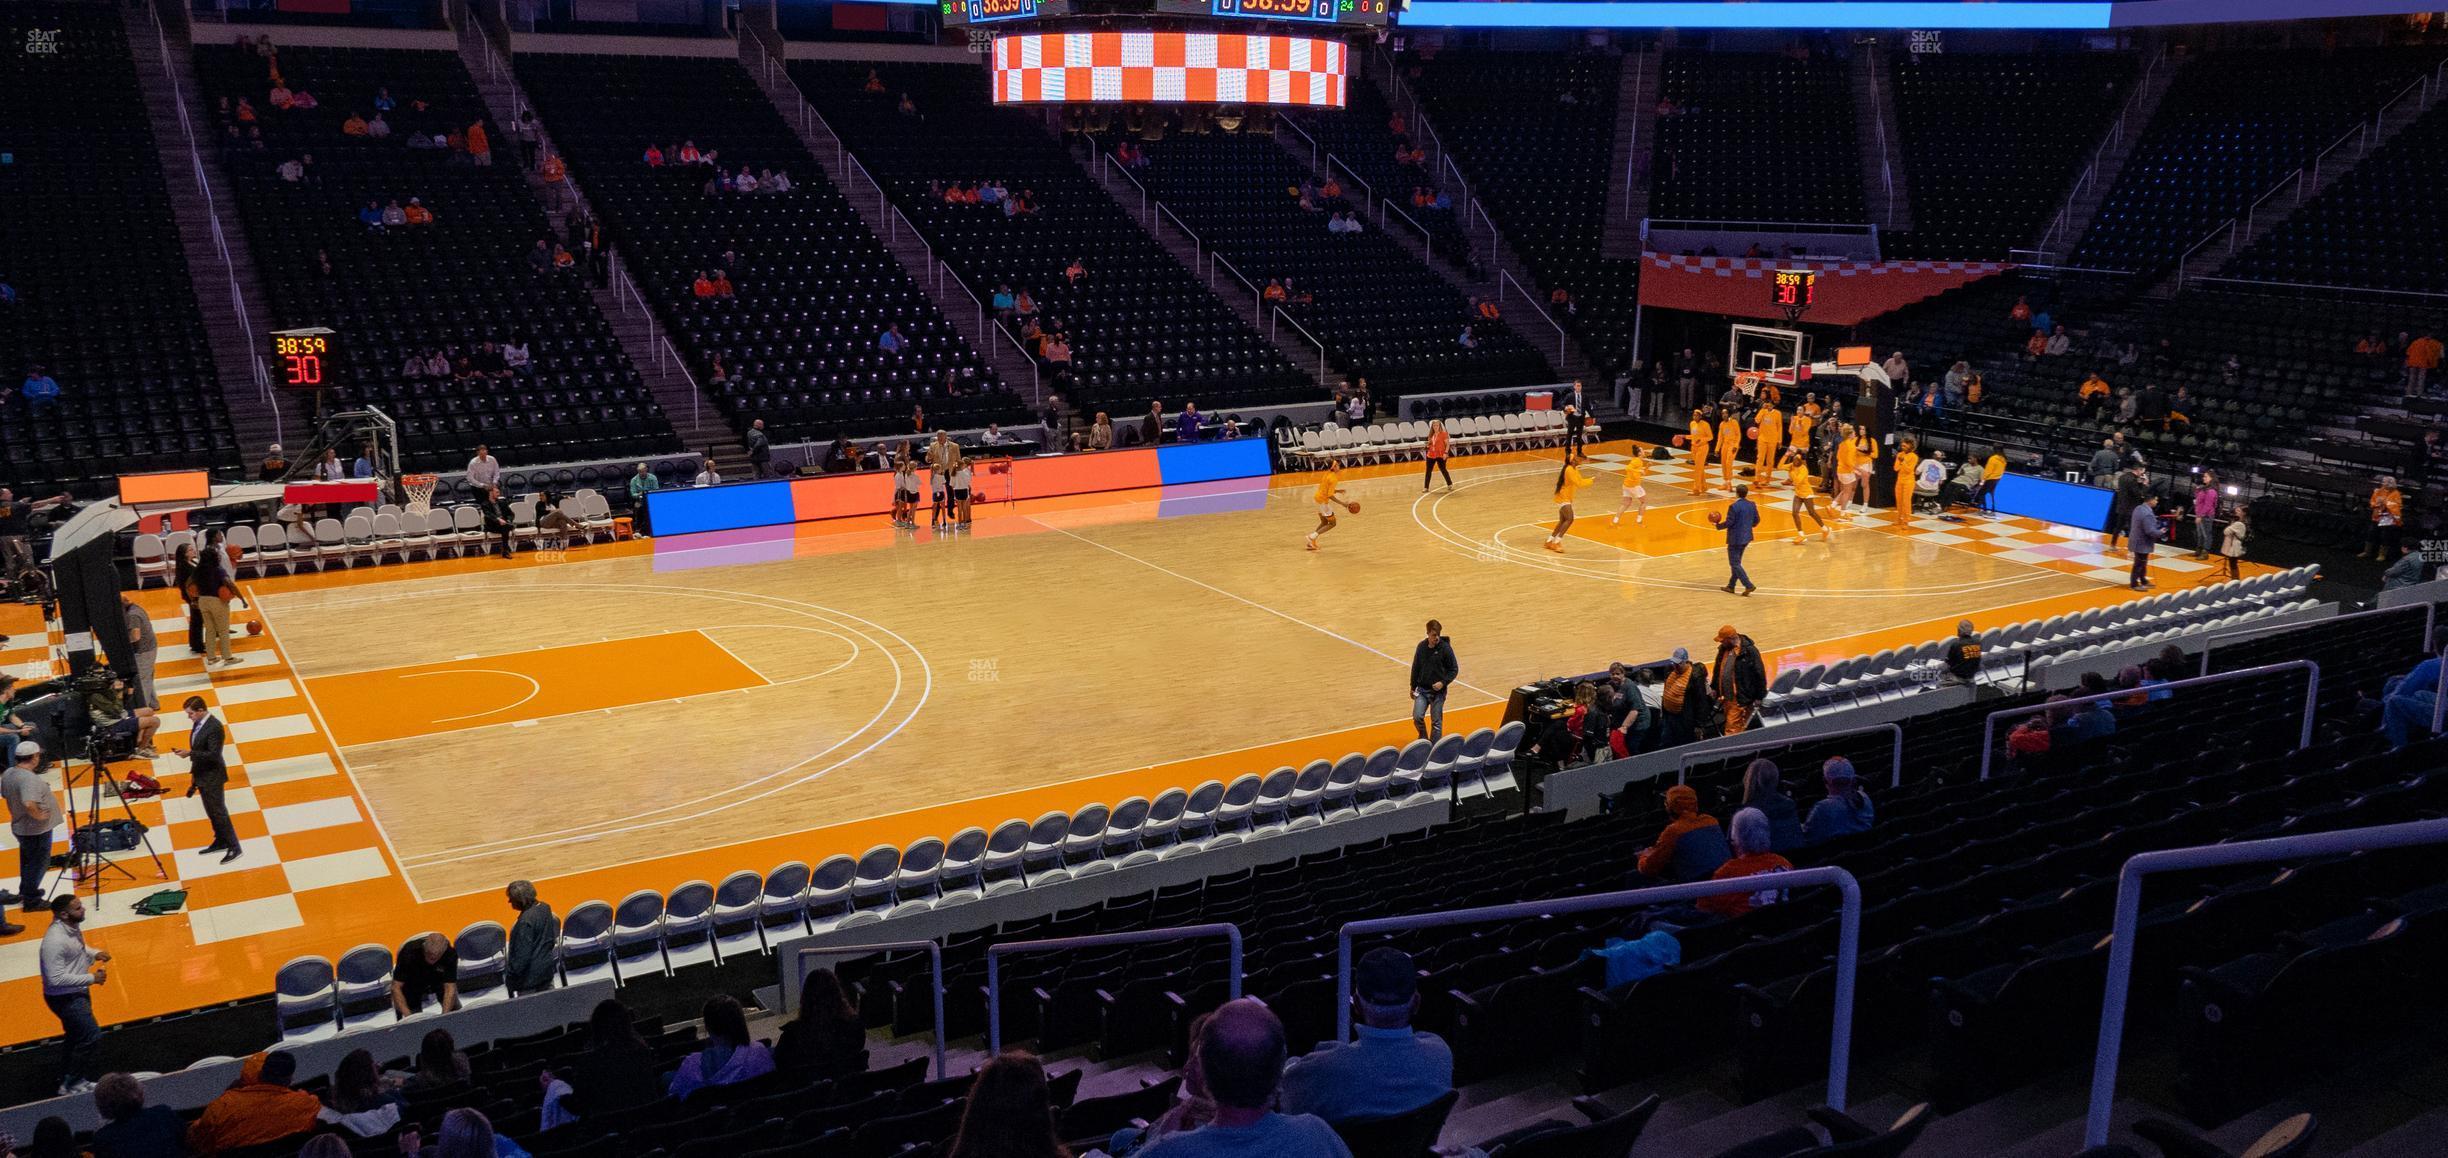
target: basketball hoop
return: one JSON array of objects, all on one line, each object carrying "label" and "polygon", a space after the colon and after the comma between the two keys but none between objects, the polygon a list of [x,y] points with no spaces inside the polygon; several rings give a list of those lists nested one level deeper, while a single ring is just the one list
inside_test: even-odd
[{"label": "basketball hoop", "polygon": [[1756,397],[1759,387],[1767,378],[1766,373],[1751,371],[1737,371],[1733,377],[1733,388],[1746,398]]},{"label": "basketball hoop", "polygon": [[432,474],[406,474],[399,477],[404,497],[404,511],[421,514],[429,512],[439,476]]}]

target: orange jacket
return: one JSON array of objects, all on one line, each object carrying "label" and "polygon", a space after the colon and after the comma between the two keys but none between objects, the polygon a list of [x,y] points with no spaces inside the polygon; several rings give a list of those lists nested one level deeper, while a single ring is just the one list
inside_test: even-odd
[{"label": "orange jacket", "polygon": [[229,1150],[268,1142],[313,1129],[322,1106],[317,1095],[289,1087],[244,1081],[213,1100],[187,1129],[186,1140],[190,1151],[205,1158]]},{"label": "orange jacket", "polygon": [[1638,859],[1637,869],[1642,875],[1662,878],[1669,870],[1677,843],[1683,834],[1700,829],[1717,827],[1719,823],[1714,817],[1698,811],[1696,791],[1684,785],[1676,785],[1666,791],[1666,804],[1671,820],[1661,831],[1653,846]]}]

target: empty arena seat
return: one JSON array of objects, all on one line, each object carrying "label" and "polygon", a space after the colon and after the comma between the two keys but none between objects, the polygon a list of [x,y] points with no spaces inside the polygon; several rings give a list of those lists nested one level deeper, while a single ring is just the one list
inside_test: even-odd
[{"label": "empty arena seat", "polygon": [[274,979],[275,1004],[280,1018],[281,1035],[286,1040],[313,1040],[334,1034],[338,1029],[339,1001],[334,966],[328,958],[310,955],[292,959],[276,971]]},{"label": "empty arena seat", "polygon": [[572,907],[563,919],[558,949],[562,975],[566,984],[577,985],[596,979],[613,977],[611,933],[615,915],[611,904],[600,900],[591,900]]}]

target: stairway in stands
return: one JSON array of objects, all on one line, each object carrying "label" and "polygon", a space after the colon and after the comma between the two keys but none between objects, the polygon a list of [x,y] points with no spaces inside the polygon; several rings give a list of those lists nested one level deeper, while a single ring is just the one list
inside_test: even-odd
[{"label": "stairway in stands", "polygon": [[300,440],[310,431],[302,399],[259,385],[256,371],[270,314],[218,149],[209,140],[191,135],[198,124],[209,132],[191,60],[191,28],[183,4],[120,8],[138,80],[161,158],[167,190],[218,377],[242,459],[250,459],[294,430]]},{"label": "stairway in stands", "polygon": [[[662,334],[650,308],[628,283],[616,253],[610,285],[590,285],[595,305],[687,449],[708,454],[725,477],[746,478],[752,474],[743,440],[693,380],[684,362]],[[462,19],[457,31],[458,53],[494,121],[514,134],[519,114],[532,109],[496,36],[477,19]],[[540,201],[556,231],[565,231],[572,216],[592,211],[575,180],[548,184],[533,167],[523,172],[530,192]],[[536,119],[538,161],[556,151],[548,126]],[[516,157],[515,144],[506,142],[511,156]]]},{"label": "stairway in stands", "polygon": [[742,25],[740,61],[862,221],[952,325],[989,363],[999,378],[1035,406],[1045,402],[1036,365],[955,278],[943,273],[935,256],[914,228],[904,224],[877,184],[807,101],[784,69],[783,41],[778,32],[750,21]]},{"label": "stairway in stands", "polygon": [[1888,57],[1874,44],[1855,52],[1850,65],[1850,79],[1862,165],[1865,199],[1871,223],[1884,232],[1911,231],[1913,219]]},{"label": "stairway in stands", "polygon": [[1612,258],[1638,258],[1642,251],[1641,226],[1648,215],[1651,186],[1651,166],[1657,121],[1657,105],[1663,74],[1663,57],[1661,46],[1654,41],[1627,55],[1619,82],[1614,151],[1609,173],[1622,176],[1621,196],[1610,196],[1601,256]]},{"label": "stairway in stands", "polygon": [[2044,262],[2061,263],[2090,225],[2121,174],[2136,145],[2176,77],[2190,58],[2159,53],[2147,67],[2124,107],[2103,136],[2090,161],[2071,184],[2059,210],[2032,247]]}]

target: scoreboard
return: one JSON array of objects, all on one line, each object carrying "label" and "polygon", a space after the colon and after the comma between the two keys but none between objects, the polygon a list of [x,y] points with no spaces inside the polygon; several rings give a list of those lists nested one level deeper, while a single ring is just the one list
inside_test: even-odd
[{"label": "scoreboard", "polygon": [[338,386],[336,375],[339,353],[336,332],[324,327],[310,327],[269,332],[269,350],[275,383],[282,388],[296,390],[321,390]]},{"label": "scoreboard", "polygon": [[1814,304],[1816,271],[1809,269],[1777,269],[1772,272],[1772,306],[1788,310],[1803,310]]}]

